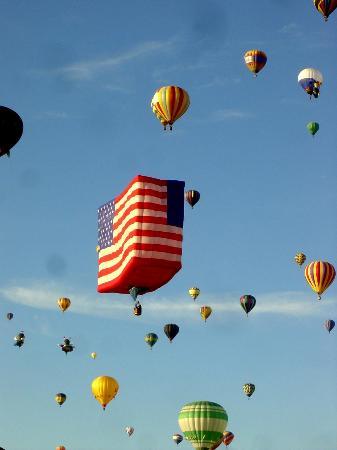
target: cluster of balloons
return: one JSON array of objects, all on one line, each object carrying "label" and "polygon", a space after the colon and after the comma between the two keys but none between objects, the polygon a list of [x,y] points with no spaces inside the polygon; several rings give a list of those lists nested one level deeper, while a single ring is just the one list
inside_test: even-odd
[{"label": "cluster of balloons", "polygon": [[[164,327],[164,332],[168,338],[171,344],[172,341],[176,336],[179,332],[179,326],[175,324],[166,324]],[[145,342],[150,346],[151,350],[152,348],[158,340],[158,335],[152,332],[147,334],[144,338]]]}]

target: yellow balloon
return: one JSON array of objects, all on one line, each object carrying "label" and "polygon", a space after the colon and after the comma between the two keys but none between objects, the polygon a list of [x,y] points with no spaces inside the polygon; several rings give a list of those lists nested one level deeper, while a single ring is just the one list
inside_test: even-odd
[{"label": "yellow balloon", "polygon": [[207,318],[211,315],[212,311],[212,308],[209,306],[202,306],[200,309],[200,314],[204,321],[206,322]]},{"label": "yellow balloon", "polygon": [[113,378],[109,376],[99,376],[92,381],[92,392],[95,398],[102,406],[104,411],[109,402],[114,399],[119,389],[119,385],[117,381]]},{"label": "yellow balloon", "polygon": [[71,303],[70,299],[68,298],[60,298],[57,303],[58,303],[59,308],[63,311],[62,312],[66,311],[69,307]]},{"label": "yellow balloon", "polygon": [[194,300],[198,297],[200,293],[200,289],[196,287],[193,287],[189,289],[189,293],[190,295],[193,299]]},{"label": "yellow balloon", "polygon": [[91,355],[92,358],[95,359],[97,355],[96,352],[92,352]]}]

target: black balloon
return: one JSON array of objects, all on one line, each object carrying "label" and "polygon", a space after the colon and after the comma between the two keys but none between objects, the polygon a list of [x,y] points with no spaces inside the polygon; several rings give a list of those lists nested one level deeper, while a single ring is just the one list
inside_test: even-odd
[{"label": "black balloon", "polygon": [[170,342],[174,339],[174,338],[179,332],[179,326],[178,326],[175,324],[168,324],[164,326],[164,331],[167,337],[169,338]]},{"label": "black balloon", "polygon": [[22,120],[18,114],[14,111],[9,108],[0,105],[0,157],[6,154],[9,156],[11,148],[17,144],[21,137],[23,132],[23,124]]}]

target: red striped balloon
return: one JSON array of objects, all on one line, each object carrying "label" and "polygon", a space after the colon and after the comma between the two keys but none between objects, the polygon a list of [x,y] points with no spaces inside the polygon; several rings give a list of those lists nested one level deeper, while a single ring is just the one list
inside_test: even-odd
[{"label": "red striped balloon", "polygon": [[336,273],[334,266],[328,262],[322,261],[315,261],[308,264],[305,268],[305,277],[307,281],[310,286],[318,295],[318,300],[322,299],[321,298],[321,294],[331,285],[334,280]]},{"label": "red striped balloon", "polygon": [[233,441],[234,437],[235,437],[233,433],[229,431],[225,431],[227,432],[224,432],[224,437],[223,441],[226,446],[226,447]]}]

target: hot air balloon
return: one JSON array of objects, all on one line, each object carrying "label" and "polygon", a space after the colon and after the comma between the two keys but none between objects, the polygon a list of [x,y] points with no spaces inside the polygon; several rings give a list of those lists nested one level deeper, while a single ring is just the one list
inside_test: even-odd
[{"label": "hot air balloon", "polygon": [[254,307],[256,303],[256,298],[251,295],[243,295],[240,299],[240,303],[242,307],[248,316],[248,314]]},{"label": "hot air balloon", "polygon": [[246,52],[244,56],[244,60],[247,67],[254,75],[256,77],[258,72],[262,70],[265,65],[267,61],[267,57],[265,53],[263,51],[254,49]]},{"label": "hot air balloon", "polygon": [[323,15],[325,21],[327,21],[329,16],[337,7],[337,0],[313,0],[314,5],[319,12]]},{"label": "hot air balloon", "polygon": [[117,381],[113,378],[109,376],[100,376],[96,378],[92,381],[91,389],[92,387],[92,393],[95,398],[102,406],[104,411],[110,401],[114,399],[119,389],[119,385]]},{"label": "hot air balloon", "polygon": [[136,303],[138,296],[153,291],[170,281],[181,268],[184,210],[184,182],[175,180],[164,180],[138,175],[130,183],[122,193],[113,200],[100,207],[98,211],[98,237],[100,249],[98,259],[98,286],[97,290],[101,293],[115,293],[130,294]]},{"label": "hot air balloon", "polygon": [[168,124],[171,131],[174,122],[182,116],[187,110],[190,104],[189,96],[187,92],[183,89],[177,86],[165,86],[156,90],[151,102],[151,107],[158,120],[161,122],[164,127],[165,131]]},{"label": "hot air balloon", "polygon": [[127,433],[129,437],[134,433],[134,428],[129,426],[125,428],[125,432]]},{"label": "hot air balloon", "polygon": [[196,287],[193,287],[189,289],[189,293],[190,295],[193,299],[194,300],[198,297],[200,293],[200,289]]},{"label": "hot air balloon", "polygon": [[211,315],[212,311],[212,308],[209,306],[202,306],[200,309],[200,314],[203,320],[206,322],[207,318]]},{"label": "hot air balloon", "polygon": [[177,433],[173,435],[172,438],[173,440],[177,445],[183,441],[183,436]]},{"label": "hot air balloon", "polygon": [[61,350],[67,355],[68,352],[72,352],[74,350],[75,346],[72,344],[70,339],[65,337],[64,338],[63,343],[57,345],[61,348]]},{"label": "hot air balloon", "polygon": [[97,353],[96,352],[92,352],[91,354],[91,358],[94,359],[96,359],[97,355]]},{"label": "hot air balloon", "polygon": [[64,402],[65,402],[67,397],[66,394],[62,393],[57,393],[55,396],[55,400],[61,407]]},{"label": "hot air balloon", "polygon": [[11,319],[15,316],[14,315],[13,313],[7,313],[7,319],[9,320],[13,320]]},{"label": "hot air balloon", "polygon": [[14,338],[15,344],[14,342],[14,346],[16,346],[20,348],[22,347],[25,341],[25,335],[23,331],[19,332]]},{"label": "hot air balloon", "polygon": [[325,328],[328,330],[329,334],[335,326],[335,322],[331,319],[330,320],[326,320],[324,324]]},{"label": "hot air balloon", "polygon": [[9,108],[0,105],[0,157],[6,154],[10,157],[10,152],[11,148],[15,146],[20,139],[22,135],[23,131],[23,124],[22,120],[18,114],[14,111]]},{"label": "hot air balloon", "polygon": [[313,136],[318,132],[319,128],[319,123],[315,122],[309,122],[307,125],[307,129],[312,136]]},{"label": "hot air balloon", "polygon": [[306,68],[301,71],[298,76],[298,81],[301,86],[307,93],[311,98],[312,94],[315,98],[318,98],[320,91],[320,87],[323,83],[323,77],[320,71],[316,69],[312,68]]},{"label": "hot air balloon", "polygon": [[71,303],[71,302],[69,298],[60,298],[57,302],[60,309],[64,312],[68,309]]},{"label": "hot air balloon", "polygon": [[158,338],[158,336],[154,333],[148,333],[145,337],[144,339],[145,341],[150,347],[152,350],[153,345],[157,342]]},{"label": "hot air balloon", "polygon": [[179,326],[178,326],[175,324],[166,324],[164,327],[164,332],[169,339],[171,343],[172,341],[179,332]]},{"label": "hot air balloon", "polygon": [[192,209],[195,205],[200,199],[200,194],[198,191],[194,190],[190,190],[186,192],[185,193],[185,197],[186,201],[191,205]]},{"label": "hot air balloon", "polygon": [[306,259],[306,255],[303,253],[297,253],[294,258],[295,262],[300,266],[304,263]]},{"label": "hot air balloon", "polygon": [[250,383],[248,383],[243,385],[243,392],[249,397],[251,397],[255,390],[255,385]]},{"label": "hot air balloon", "polygon": [[223,437],[223,443],[224,443],[226,447],[233,441],[234,437],[235,437],[233,433],[229,431],[225,431],[223,435],[224,439]]},{"label": "hot air balloon", "polygon": [[180,411],[178,419],[179,425],[184,435],[185,439],[189,441],[195,450],[206,450],[211,449],[212,446],[220,441],[227,426],[228,418],[227,414],[222,406],[216,403],[207,401],[197,401],[195,402],[186,404]]},{"label": "hot air balloon", "polygon": [[56,450],[65,450],[67,449],[63,446],[60,446],[56,447]]},{"label": "hot air balloon", "polygon": [[336,273],[333,265],[328,262],[320,261],[314,261],[305,267],[305,277],[307,281],[310,286],[318,295],[318,300],[322,299],[321,298],[321,294],[331,285],[334,280]]}]

